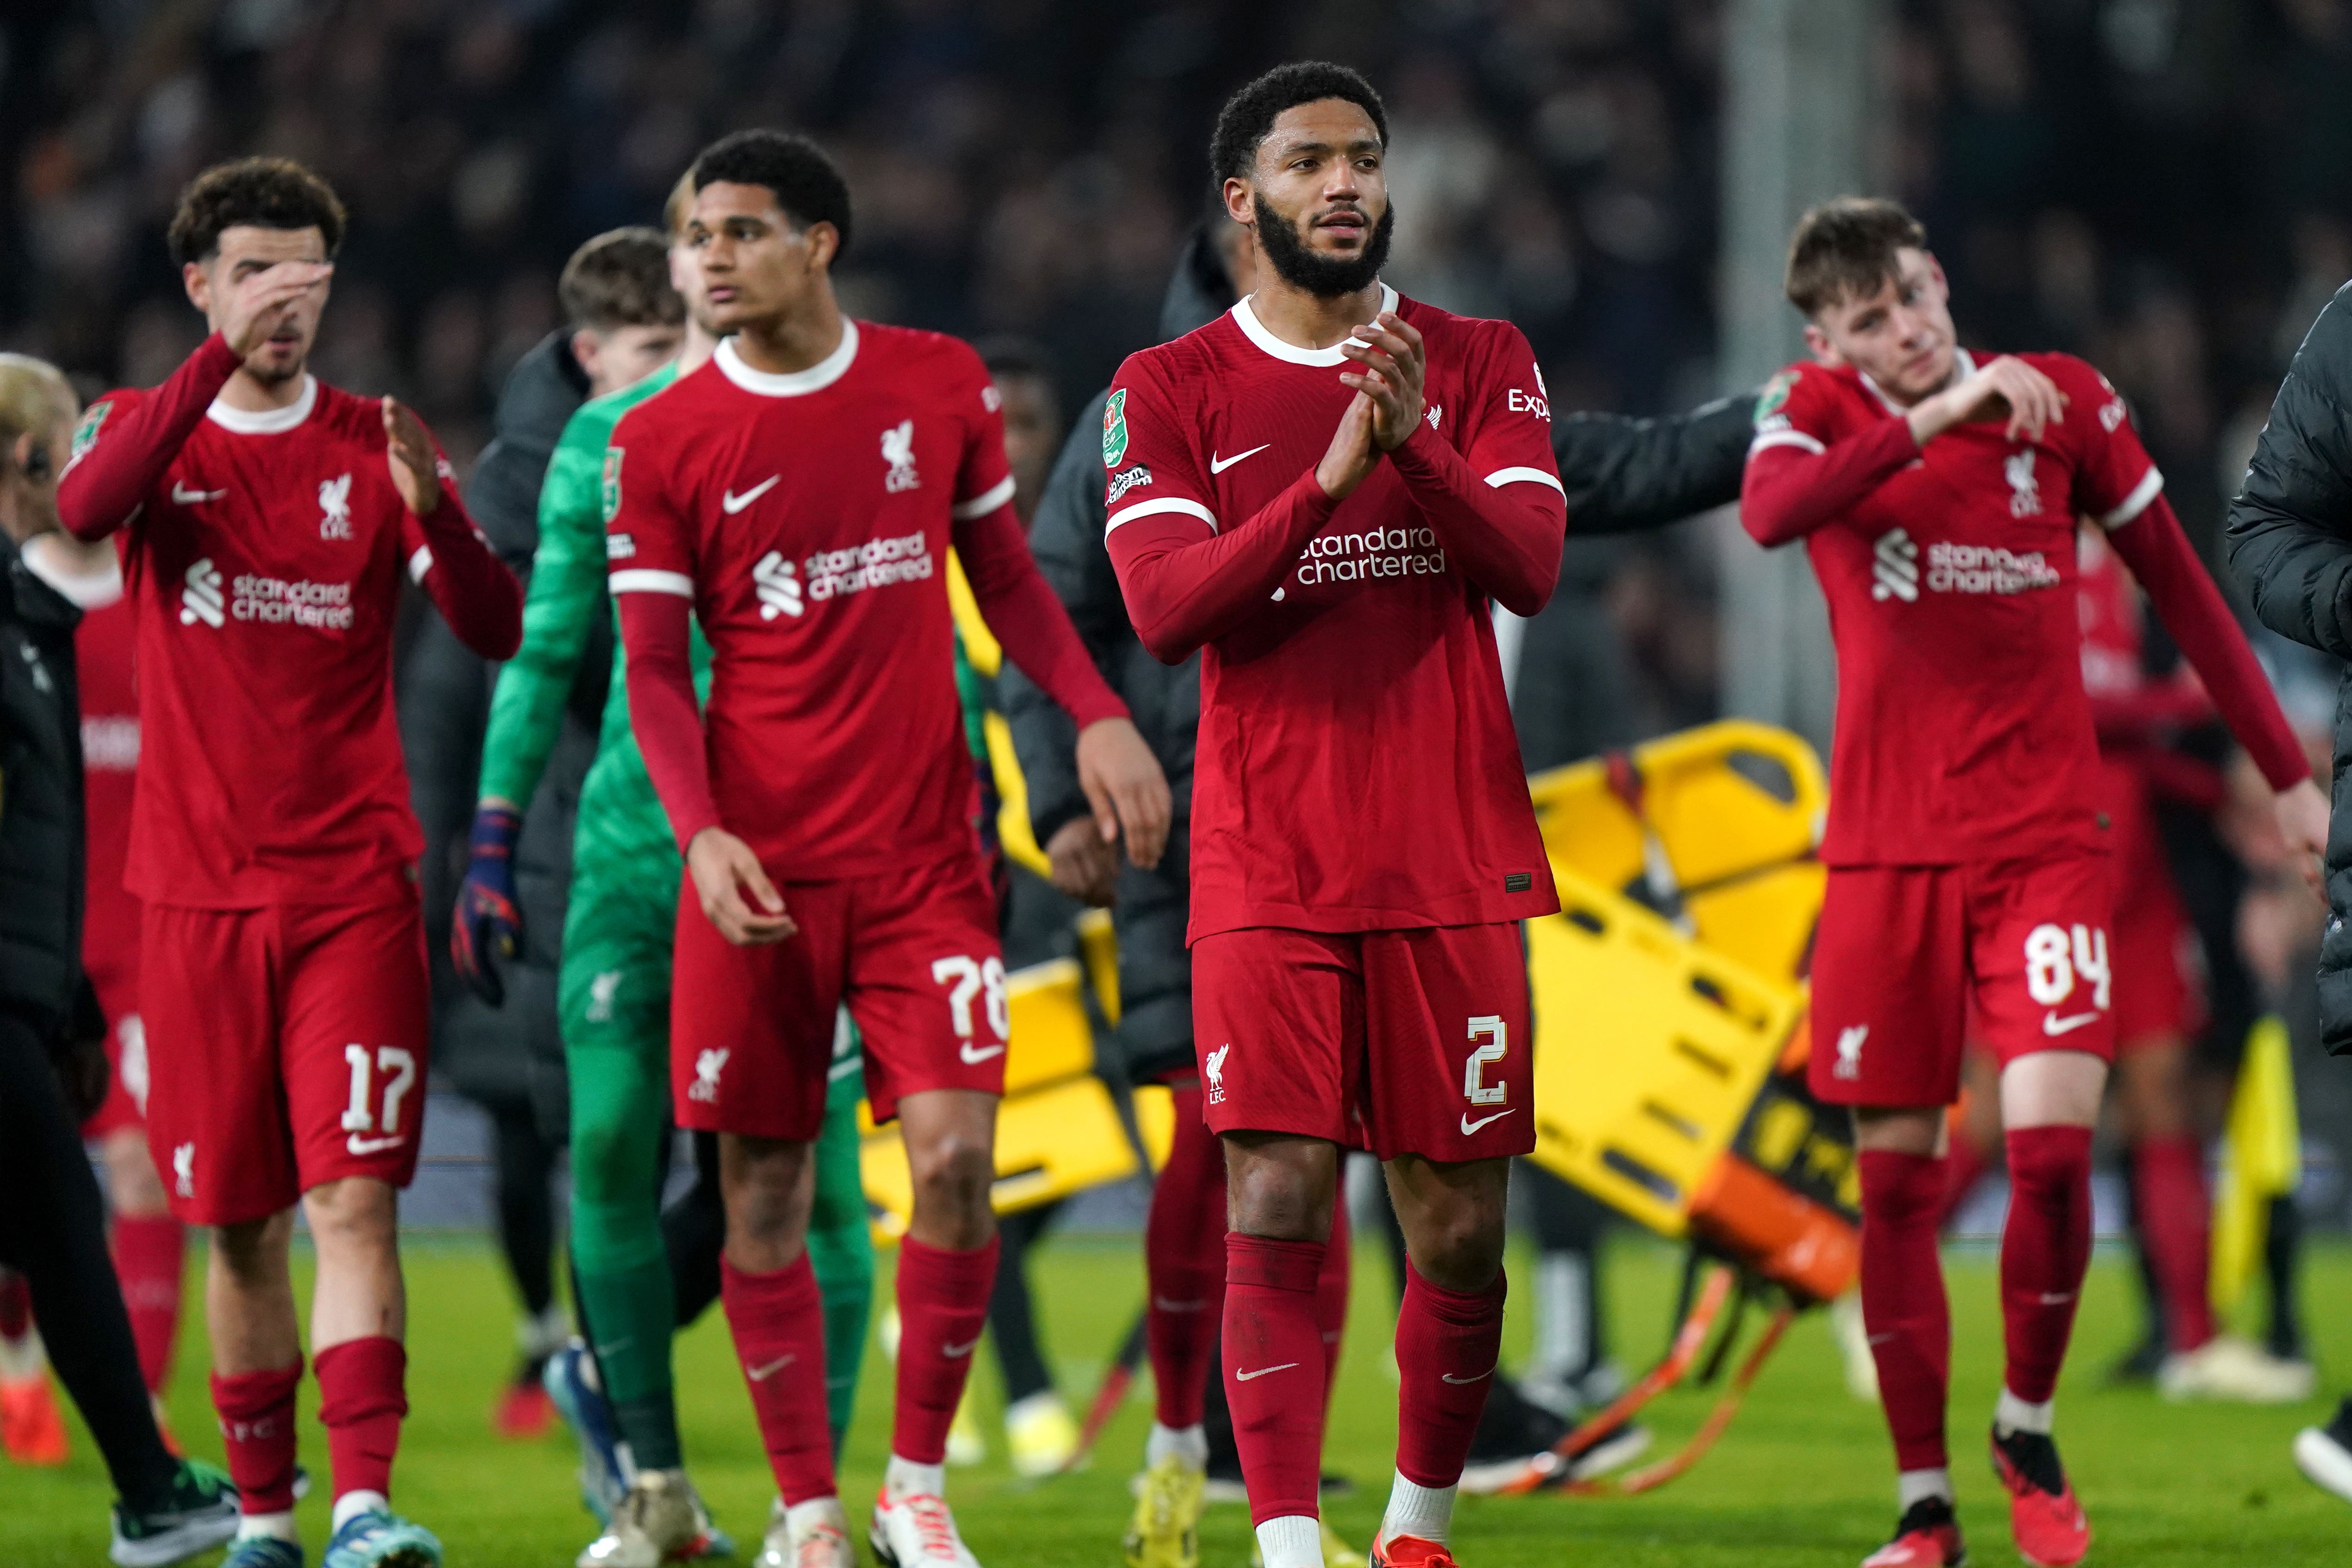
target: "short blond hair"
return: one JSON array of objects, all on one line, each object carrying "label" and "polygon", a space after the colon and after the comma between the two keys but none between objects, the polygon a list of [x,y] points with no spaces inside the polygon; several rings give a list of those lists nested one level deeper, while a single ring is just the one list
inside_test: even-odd
[{"label": "short blond hair", "polygon": [[[60,423],[70,423],[79,412],[79,400],[62,373],[48,362],[18,353],[0,353],[0,461],[14,467],[14,448],[19,438],[30,434],[37,446],[47,440]],[[63,466],[66,454],[51,452],[47,455],[51,476]]]},{"label": "short blond hair", "polygon": [[666,201],[664,210],[664,225],[670,241],[674,244],[682,240],[687,225],[691,216],[697,194],[693,171],[690,167],[677,182]]}]

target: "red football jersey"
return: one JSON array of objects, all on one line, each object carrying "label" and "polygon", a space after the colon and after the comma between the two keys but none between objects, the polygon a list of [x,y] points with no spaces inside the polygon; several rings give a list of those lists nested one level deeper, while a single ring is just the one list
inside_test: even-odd
[{"label": "red football jersey", "polygon": [[[1936,864],[2024,856],[2059,846],[2103,847],[2098,748],[2084,685],[2075,532],[2078,516],[2113,529],[2141,515],[2163,484],[2113,389],[2087,363],[2063,354],[2023,354],[2070,398],[2063,417],[2034,442],[2008,440],[2002,420],[1979,420],[1948,430],[1805,541],[1828,604],[1839,658],[1830,811],[1822,858],[1832,864]],[[1804,363],[1782,371],[1761,400],[1749,467],[1785,448],[1818,455],[1839,443],[1873,437],[1905,415],[1858,371]]]},{"label": "red football jersey", "polygon": [[[724,342],[708,365],[624,414],[607,455],[604,479],[611,588],[617,596],[671,594],[688,601],[714,653],[700,742],[709,774],[707,802],[664,789],[665,804],[682,842],[715,818],[792,881],[827,881],[888,872],[975,847],[971,811],[975,777],[952,677],[954,632],[944,570],[949,547],[1004,507],[1013,495],[996,392],[972,349],[943,335],[845,319],[841,346],[814,368],[784,375],[756,371]],[[638,706],[633,718],[657,783],[670,778],[666,742]],[[1103,715],[1123,712],[1094,676]],[[1021,629],[1003,626],[1010,653]]]},{"label": "red football jersey", "polygon": [[[215,336],[163,389],[111,392],[89,408],[60,486],[60,514],[85,538],[124,526],[125,577],[136,622],[141,767],[128,846],[127,887],[148,902],[215,909],[367,899],[373,885],[408,880],[421,848],[391,700],[393,633],[404,575],[424,581],[462,637],[490,657],[511,652],[505,622],[519,602],[514,584],[467,520],[445,462],[441,505],[426,526],[407,510],[389,474],[381,405],[309,379],[297,403],[265,414],[238,411],[211,397],[237,362]],[[478,591],[493,616],[454,614]]]},{"label": "red football jersey", "polygon": [[[1493,635],[1488,597],[1442,538],[1393,460],[1383,460],[1358,487],[1330,509],[1272,596],[1205,642],[1192,818],[1191,938],[1252,925],[1341,932],[1511,921],[1557,910],[1556,892],[1532,811]],[[1352,363],[1337,349],[1304,350],[1274,336],[1244,300],[1208,327],[1129,358],[1113,382],[1103,430],[1110,541],[1133,607],[1129,540],[1174,527],[1202,539],[1250,520],[1313,473],[1355,392],[1338,379]],[[1400,297],[1384,286],[1382,304],[1424,335],[1426,427],[1472,487],[1549,486],[1549,558],[1534,601],[1539,605],[1559,569],[1559,485],[1550,444],[1549,402],[1529,345],[1509,323],[1461,318]]]}]

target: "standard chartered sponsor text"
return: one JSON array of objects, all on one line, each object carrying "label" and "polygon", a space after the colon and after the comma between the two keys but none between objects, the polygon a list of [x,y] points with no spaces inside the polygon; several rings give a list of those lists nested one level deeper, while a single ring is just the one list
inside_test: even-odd
[{"label": "standard chartered sponsor text", "polygon": [[1930,591],[1946,592],[2008,594],[2060,586],[2061,575],[2040,550],[2020,554],[1997,547],[1940,542],[1928,546],[1927,580]]},{"label": "standard chartered sponsor text", "polygon": [[817,601],[859,592],[870,588],[931,578],[935,563],[928,549],[924,531],[919,530],[905,536],[872,538],[860,546],[813,553],[802,562],[809,600]]},{"label": "standard chartered sponsor text", "polygon": [[254,574],[241,574],[232,580],[230,613],[236,620],[272,624],[289,624],[321,630],[349,630],[355,622],[352,584],[283,580]]},{"label": "standard chartered sponsor text", "polygon": [[1296,580],[1306,585],[1380,578],[1443,574],[1448,570],[1444,552],[1429,527],[1380,528],[1363,531],[1317,536],[1301,553]]}]

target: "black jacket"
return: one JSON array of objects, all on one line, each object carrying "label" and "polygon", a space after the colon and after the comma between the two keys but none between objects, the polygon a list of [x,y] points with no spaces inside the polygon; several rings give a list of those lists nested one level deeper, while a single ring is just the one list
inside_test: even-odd
[{"label": "black jacket", "polygon": [[31,571],[14,544],[0,537],[0,1005],[24,1016],[52,1042],[89,1030],[91,1007],[80,960],[85,894],[85,830],[80,722],[74,637],[81,612]]},{"label": "black jacket", "polygon": [[[1111,687],[1118,693],[1166,772],[1174,798],[1174,821],[1163,862],[1149,873],[1123,863],[1114,914],[1119,937],[1122,1052],[1138,1082],[1191,1061],[1190,957],[1184,943],[1189,906],[1189,818],[1200,704],[1198,654],[1177,666],[1164,665],[1145,650],[1132,630],[1108,551],[1099,433],[1107,389],[1083,412],[1059,455],[1032,524],[1032,550]],[[1652,528],[1736,499],[1749,439],[1751,399],[1725,399],[1671,419],[1637,420],[1583,413],[1557,420],[1552,438],[1569,502],[1571,534],[1579,538]],[[1076,777],[1072,722],[1038,689],[1008,664],[998,686],[1026,784],[1033,826],[1039,844],[1088,809]],[[1181,259],[1161,309],[1163,341],[1191,332],[1230,308],[1234,298],[1205,235],[1196,235]],[[1529,648],[1591,642],[1590,613],[1564,601],[1531,623]]]},{"label": "black jacket", "polygon": [[[2346,285],[2322,310],[2295,355],[2259,441],[2242,490],[2230,509],[2225,538],[2230,564],[2245,586],[2261,622],[2286,637],[2342,659],[2352,659],[2352,284]],[[2322,1041],[2332,1053],[2352,1054],[2352,681],[2339,685],[2334,740],[2333,810],[2326,864],[2330,915],[2320,951],[2318,987]]]},{"label": "black jacket", "polygon": [[[436,1061],[466,1093],[485,1101],[532,1095],[551,1129],[562,1124],[561,1049],[554,1016],[556,968],[569,886],[571,850],[579,789],[593,755],[611,663],[610,632],[601,618],[572,688],[562,730],[537,795],[526,813],[515,868],[526,931],[520,961],[508,966],[505,1008],[490,1010],[457,979],[446,956],[449,924],[478,793],[481,746],[497,668],[467,651],[438,616],[425,616],[404,664],[399,708],[414,805],[426,841],[421,882],[436,995]],[[559,329],[525,354],[508,377],[495,411],[495,438],[477,461],[465,489],[467,507],[500,557],[527,586],[538,538],[536,517],[541,485],[562,430],[589,392],[586,379],[570,350],[570,332]]]}]

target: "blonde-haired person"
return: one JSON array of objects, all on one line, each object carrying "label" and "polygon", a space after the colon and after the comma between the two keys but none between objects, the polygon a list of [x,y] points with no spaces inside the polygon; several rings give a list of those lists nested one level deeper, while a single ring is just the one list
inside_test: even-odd
[{"label": "blonde-haired person", "polygon": [[77,400],[54,367],[19,355],[0,355],[0,898],[12,915],[0,936],[0,1188],[13,1200],[0,1207],[0,1260],[26,1277],[54,1366],[93,1432],[117,1489],[110,1557],[127,1568],[174,1563],[213,1549],[236,1533],[237,1497],[226,1476],[209,1466],[172,1458],[154,1420],[122,1294],[106,1249],[104,1205],[82,1147],[80,1124],[105,1098],[104,1022],[79,959],[84,869],[81,747],[75,645],[79,610],[26,558],[46,553],[38,540],[58,531],[57,485],[71,447]]}]

